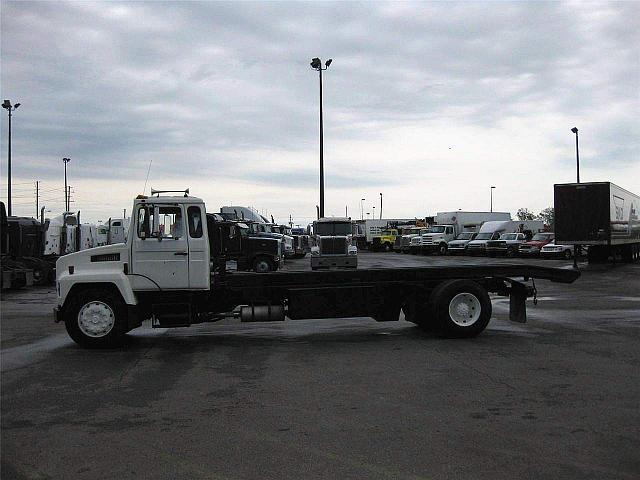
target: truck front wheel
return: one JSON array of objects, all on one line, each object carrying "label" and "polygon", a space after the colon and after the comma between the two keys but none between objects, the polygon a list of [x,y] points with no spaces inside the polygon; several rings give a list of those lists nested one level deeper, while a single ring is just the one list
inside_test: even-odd
[{"label": "truck front wheel", "polygon": [[447,250],[448,248],[446,243],[440,243],[438,251],[439,255],[445,255],[447,254]]},{"label": "truck front wheel", "polygon": [[254,262],[254,271],[258,273],[265,273],[270,271],[275,270],[275,266],[273,264],[268,258],[264,257],[258,257]]},{"label": "truck front wheel", "polygon": [[98,289],[89,289],[81,292],[75,296],[65,308],[65,326],[70,337],[79,345],[86,348],[109,348],[119,346],[123,341],[127,325],[127,312],[125,304],[119,295],[108,290]]},{"label": "truck front wheel", "polygon": [[491,301],[487,292],[482,286],[472,280],[451,280],[441,284],[434,289],[430,296],[429,303],[429,316],[433,319],[437,332],[443,336],[451,338],[465,338],[477,336],[485,329],[490,320],[492,312]]}]

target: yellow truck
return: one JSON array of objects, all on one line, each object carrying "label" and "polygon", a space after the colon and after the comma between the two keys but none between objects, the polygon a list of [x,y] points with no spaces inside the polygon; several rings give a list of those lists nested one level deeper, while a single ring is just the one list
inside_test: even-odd
[{"label": "yellow truck", "polygon": [[373,249],[375,250],[392,251],[395,240],[398,234],[398,229],[384,229],[379,236],[373,236]]}]

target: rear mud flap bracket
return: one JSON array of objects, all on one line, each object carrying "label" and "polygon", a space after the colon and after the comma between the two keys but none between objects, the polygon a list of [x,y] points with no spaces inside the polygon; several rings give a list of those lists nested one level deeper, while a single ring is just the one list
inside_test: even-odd
[{"label": "rear mud flap bracket", "polygon": [[512,281],[510,288],[510,296],[509,319],[510,321],[520,323],[526,323],[527,318],[526,311],[526,302],[529,292],[529,288],[525,285],[516,281]]}]

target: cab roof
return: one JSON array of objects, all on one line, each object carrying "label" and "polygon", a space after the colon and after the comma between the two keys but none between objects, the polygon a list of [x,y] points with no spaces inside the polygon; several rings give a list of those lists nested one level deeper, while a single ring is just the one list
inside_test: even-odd
[{"label": "cab roof", "polygon": [[178,203],[187,204],[204,204],[203,200],[197,197],[193,197],[181,195],[175,196],[156,196],[148,197],[140,195],[134,201],[134,203],[139,204],[151,203],[152,204],[174,204]]}]

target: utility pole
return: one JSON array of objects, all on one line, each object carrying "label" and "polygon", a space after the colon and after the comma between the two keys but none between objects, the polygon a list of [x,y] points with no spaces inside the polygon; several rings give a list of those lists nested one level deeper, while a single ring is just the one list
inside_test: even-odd
[{"label": "utility pole", "polygon": [[38,216],[39,212],[39,181],[36,181],[36,217]]},{"label": "utility pole", "polygon": [[383,199],[383,195],[384,194],[380,193],[380,219],[382,219],[382,215]]},{"label": "utility pole", "polygon": [[11,179],[11,156],[12,152],[11,148],[12,136],[11,122],[12,116],[12,112],[16,110],[21,104],[17,103],[12,106],[10,100],[5,99],[2,105],[8,112],[8,175],[7,182],[8,180],[7,199],[7,212],[8,216],[12,216],[12,202]]},{"label": "utility pole", "polygon": [[67,201],[66,207],[66,211],[70,211],[71,193],[71,186],[68,186],[67,188],[66,203]]},{"label": "utility pole", "polygon": [[127,208],[123,209],[123,219],[126,219],[126,209]]}]

